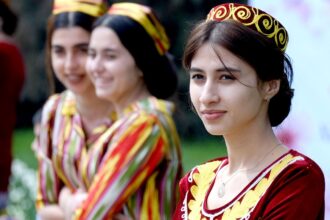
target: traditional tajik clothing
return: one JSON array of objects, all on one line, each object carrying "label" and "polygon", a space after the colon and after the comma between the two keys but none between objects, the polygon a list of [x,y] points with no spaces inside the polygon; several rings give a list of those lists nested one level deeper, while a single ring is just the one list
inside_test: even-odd
[{"label": "traditional tajik clothing", "polygon": [[322,171],[316,163],[307,157],[293,150],[291,150],[279,158],[259,173],[236,197],[226,204],[216,209],[208,209],[207,200],[210,192],[214,184],[217,174],[228,162],[228,158],[220,158],[195,167],[186,175],[180,180],[180,201],[173,218],[175,220],[206,220],[267,219],[271,220],[278,219],[305,219],[307,220],[324,219],[324,181],[324,177]]},{"label": "traditional tajik clothing", "polygon": [[[41,208],[45,205],[58,203],[59,192],[63,186],[67,187],[73,192],[78,189],[82,189],[87,190],[91,184],[96,173],[101,160],[107,149],[105,145],[103,148],[95,148],[94,144],[100,137],[112,124],[114,117],[109,116],[109,120],[103,124],[94,129],[93,133],[88,139],[85,135],[83,128],[81,117],[76,108],[76,102],[74,94],[69,91],[66,91],[61,94],[57,94],[50,97],[43,108],[40,135],[37,139],[37,147],[36,151],[39,164],[38,173],[38,192],[36,202],[37,208]],[[106,143],[111,140],[105,140]]]},{"label": "traditional tajik clothing", "polygon": [[79,211],[78,211],[75,219],[93,219],[98,216],[96,219],[112,219],[113,215],[120,211],[134,219],[139,219],[143,220],[150,219],[171,219],[171,214],[174,211],[178,194],[178,183],[181,173],[181,156],[178,135],[171,115],[174,105],[168,102],[151,97],[137,102],[125,109],[124,114],[97,142],[94,146],[96,149],[100,148],[104,148],[104,140],[111,139],[111,143],[107,146],[108,150],[103,158],[97,175],[88,192],[88,197]]}]

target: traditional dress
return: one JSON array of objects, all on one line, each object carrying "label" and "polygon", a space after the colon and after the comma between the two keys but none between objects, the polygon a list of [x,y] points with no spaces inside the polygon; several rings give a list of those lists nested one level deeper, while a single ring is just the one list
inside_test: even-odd
[{"label": "traditional dress", "polygon": [[7,196],[4,195],[8,193],[9,180],[11,173],[12,151],[12,146],[13,132],[15,127],[17,110],[16,109],[23,86],[25,77],[25,69],[22,55],[17,46],[11,42],[0,40],[0,98],[1,102],[0,115],[0,156],[1,154],[0,163],[0,213],[6,204]]},{"label": "traditional dress", "polygon": [[39,164],[38,171],[38,188],[36,202],[37,209],[50,204],[57,204],[60,190],[65,185],[73,192],[78,189],[83,189],[88,190],[101,162],[106,150],[106,146],[95,148],[94,144],[99,138],[113,123],[113,119],[110,115],[108,121],[93,130],[93,134],[87,139],[83,130],[81,115],[77,112],[75,96],[70,91],[66,91],[61,94],[51,96],[46,103],[43,108],[40,134],[37,138],[37,147],[36,152]]},{"label": "traditional dress", "polygon": [[216,175],[228,162],[227,158],[220,158],[195,167],[184,177],[180,180],[180,199],[173,220],[211,220],[262,219],[285,219],[289,220],[296,219],[313,220],[320,219],[324,220],[324,194],[325,186],[323,174],[317,164],[307,157],[291,149],[289,152],[279,158],[257,175],[234,199],[223,206],[212,210],[208,209],[207,204],[207,199],[214,184]]},{"label": "traditional dress", "polygon": [[115,123],[99,140],[94,147],[99,148],[103,148],[104,139],[112,139],[111,143],[107,146],[108,150],[103,159],[96,177],[88,193],[88,197],[82,206],[77,212],[75,218],[80,220],[99,219],[111,219],[115,213],[121,212],[135,220],[156,220],[163,219],[169,220],[173,214],[178,196],[178,184],[181,173],[181,157],[179,140],[175,125],[171,115],[174,107],[172,103],[150,97],[150,98],[139,101],[128,107],[124,112],[124,116],[119,119]]}]

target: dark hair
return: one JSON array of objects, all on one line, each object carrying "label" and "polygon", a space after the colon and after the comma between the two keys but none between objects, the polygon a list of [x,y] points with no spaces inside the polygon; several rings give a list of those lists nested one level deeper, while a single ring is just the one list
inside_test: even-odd
[{"label": "dark hair", "polygon": [[[80,27],[89,32],[91,32],[93,23],[94,22],[96,18],[90,15],[80,12],[75,12],[77,11],[73,12],[65,12],[54,15],[51,15],[48,20],[47,30],[46,53],[46,62],[48,77],[48,79],[50,83],[50,89],[51,93],[58,92],[55,84],[57,83],[60,84],[54,75],[54,71],[51,64],[51,42],[53,34],[53,33],[56,29],[63,28],[76,27]],[[61,85],[58,86],[62,87]]]},{"label": "dark hair", "polygon": [[257,32],[235,21],[228,20],[221,22],[211,21],[207,22],[203,22],[199,24],[194,28],[189,37],[184,51],[183,60],[183,66],[187,69],[189,69],[193,58],[198,49],[205,43],[210,43],[216,45],[220,45],[231,52],[254,68],[259,79],[264,82],[274,80],[280,80],[280,87],[278,92],[270,101],[268,110],[268,114],[271,126],[277,126],[286,118],[290,111],[293,94],[293,90],[290,86],[292,81],[293,72],[291,63],[287,55],[280,50],[273,41]]},{"label": "dark hair", "polygon": [[129,51],[139,68],[143,73],[144,80],[148,90],[155,97],[163,99],[170,97],[175,91],[177,87],[177,81],[178,81],[174,64],[170,59],[168,54],[162,55],[159,54],[156,48],[153,40],[140,24],[128,17],[119,15],[106,14],[100,18],[95,22],[94,28],[101,26],[105,26],[112,29],[116,33],[124,47]]},{"label": "dark hair", "polygon": [[0,2],[0,16],[3,21],[2,22],[2,31],[8,35],[13,35],[16,29],[17,25],[18,19],[16,15],[9,7],[5,2],[1,1]]}]

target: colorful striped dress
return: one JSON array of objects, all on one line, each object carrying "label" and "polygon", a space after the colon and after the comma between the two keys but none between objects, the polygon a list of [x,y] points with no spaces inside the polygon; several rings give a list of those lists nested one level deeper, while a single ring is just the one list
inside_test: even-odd
[{"label": "colorful striped dress", "polygon": [[73,192],[78,189],[88,190],[92,182],[104,155],[106,151],[106,146],[103,148],[94,148],[94,144],[100,137],[113,123],[113,121],[110,116],[108,121],[94,129],[92,135],[87,138],[83,131],[81,118],[77,110],[75,97],[69,90],[65,92],[51,96],[47,101],[43,108],[40,131],[40,135],[36,137],[36,153],[38,161],[38,181],[36,203],[36,208],[39,209],[50,204],[57,204],[59,193],[62,187],[66,186]]},{"label": "colorful striped dress", "polygon": [[112,139],[108,146],[108,150],[103,158],[96,176],[91,186],[88,191],[88,197],[79,209],[76,211],[74,219],[84,220],[97,219],[111,219],[115,213],[121,212],[133,219],[140,220],[146,220],[171,219],[178,197],[178,182],[181,176],[181,155],[179,139],[172,116],[174,105],[169,102],[157,99],[153,97],[150,97],[133,104],[124,111],[122,117],[115,122],[113,126],[104,133],[95,145],[96,149],[103,149],[105,140]]}]

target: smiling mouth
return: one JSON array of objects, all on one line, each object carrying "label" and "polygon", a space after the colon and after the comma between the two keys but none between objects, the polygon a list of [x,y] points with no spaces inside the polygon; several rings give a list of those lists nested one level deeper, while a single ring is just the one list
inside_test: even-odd
[{"label": "smiling mouth", "polygon": [[226,112],[227,111],[219,111],[212,110],[208,111],[202,111],[201,113],[202,117],[206,119],[207,120],[215,120],[220,118],[223,117]]}]

